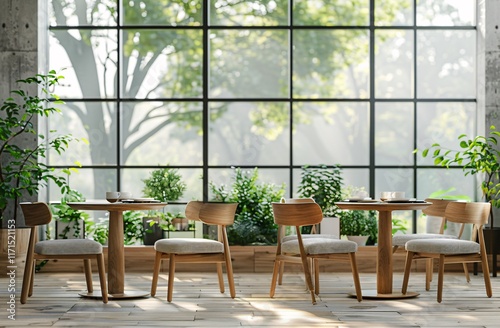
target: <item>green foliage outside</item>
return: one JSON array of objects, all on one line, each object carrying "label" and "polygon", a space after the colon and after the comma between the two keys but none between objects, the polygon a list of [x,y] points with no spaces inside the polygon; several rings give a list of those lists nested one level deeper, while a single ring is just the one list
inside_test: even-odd
[{"label": "green foliage outside", "polygon": [[[13,97],[6,98],[0,108],[0,196],[0,217],[6,208],[10,199],[11,204],[17,204],[24,194],[34,195],[51,181],[60,188],[62,194],[68,193],[70,189],[66,176],[76,169],[64,169],[61,174],[56,173],[55,169],[47,166],[42,160],[51,150],[58,154],[62,153],[67,150],[71,141],[79,140],[70,135],[62,135],[46,140],[44,135],[39,133],[36,124],[38,117],[46,117],[61,112],[52,104],[59,104],[64,103],[57,96],[49,91],[63,78],[54,71],[50,71],[47,75],[40,74],[16,81],[26,87],[39,88],[42,96],[34,96],[24,89],[12,90]],[[18,140],[27,140],[33,138],[41,140],[35,147],[31,148],[17,146]],[[17,219],[17,206],[13,206],[13,218]],[[55,130],[49,132],[55,135]]]},{"label": "green foliage outside", "polygon": [[283,196],[285,192],[285,185],[278,186],[271,183],[260,183],[258,180],[259,176],[257,167],[252,171],[243,171],[239,168],[234,169],[234,180],[231,186],[222,185],[218,186],[211,182],[210,189],[214,196],[214,201],[231,202],[235,202],[239,203],[236,213],[234,224],[227,227],[228,237],[230,244],[235,245],[272,245],[277,243],[277,226],[274,222],[274,218],[272,210],[272,202],[278,202]]},{"label": "green foliage outside", "polygon": [[70,231],[73,230],[73,237],[80,238],[83,227],[80,225],[82,224],[86,227],[89,221],[89,214],[78,210],[76,210],[67,205],[67,202],[85,202],[85,198],[82,193],[72,189],[62,196],[60,204],[51,205],[51,209],[53,214],[54,219],[61,222],[66,224],[64,228],[57,237],[59,239],[68,239]]},{"label": "green foliage outside", "polygon": [[[444,149],[439,143],[434,143],[430,148],[422,150],[422,156],[426,158],[429,154],[434,160],[434,164],[448,168],[452,165],[461,165],[465,176],[480,174],[484,178],[481,184],[481,189],[486,201],[491,201],[492,205],[496,207],[500,207],[500,152],[498,149],[498,137],[500,137],[500,132],[496,130],[495,126],[490,126],[490,136],[477,136],[470,138],[464,134],[458,135],[459,146],[459,150]],[[413,151],[418,153],[418,150]]]}]

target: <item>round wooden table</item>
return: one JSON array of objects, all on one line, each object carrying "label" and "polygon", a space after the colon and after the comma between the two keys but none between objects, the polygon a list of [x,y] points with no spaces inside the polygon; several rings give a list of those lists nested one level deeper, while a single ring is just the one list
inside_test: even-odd
[{"label": "round wooden table", "polygon": [[393,292],[393,272],[392,229],[392,212],[403,210],[421,210],[431,205],[433,203],[425,202],[403,202],[399,203],[379,202],[337,202],[336,204],[340,209],[349,210],[374,210],[378,211],[378,241],[377,245],[378,249],[377,262],[377,290],[362,290],[363,298],[372,299],[394,299],[409,298],[418,296],[419,294],[415,292],[407,292],[405,295],[400,292]]},{"label": "round wooden table", "polygon": [[[109,211],[109,226],[107,267],[108,271],[108,299],[118,299],[144,297],[149,296],[149,292],[135,291],[124,291],[125,273],[124,238],[124,232],[123,211],[148,210],[160,210],[168,204],[166,203],[124,203],[118,202],[114,203],[110,203],[105,200],[101,201],[83,202],[68,202],[67,204],[72,208],[78,210]],[[101,292],[95,291],[91,293],[84,292],[79,294],[84,297],[101,298]]]}]

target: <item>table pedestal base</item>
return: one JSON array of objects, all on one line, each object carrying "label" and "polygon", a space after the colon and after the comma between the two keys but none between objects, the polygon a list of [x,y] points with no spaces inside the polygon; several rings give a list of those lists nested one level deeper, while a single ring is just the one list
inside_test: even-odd
[{"label": "table pedestal base", "polygon": [[[137,298],[150,297],[150,293],[149,292],[137,291],[125,291],[124,293],[116,294],[108,294],[108,299],[112,300],[113,299],[128,299]],[[95,291],[91,293],[89,292],[83,292],[79,293],[80,296],[88,298],[101,299],[102,299],[102,293],[99,291]]]},{"label": "table pedestal base", "polygon": [[[399,299],[412,298],[416,297],[420,294],[419,293],[413,292],[409,292],[409,291],[405,294],[404,294],[400,292],[395,292],[387,294],[381,294],[376,292],[378,291],[374,290],[362,290],[362,295],[363,299]],[[349,296],[354,297],[356,297],[356,293],[350,293]]]}]

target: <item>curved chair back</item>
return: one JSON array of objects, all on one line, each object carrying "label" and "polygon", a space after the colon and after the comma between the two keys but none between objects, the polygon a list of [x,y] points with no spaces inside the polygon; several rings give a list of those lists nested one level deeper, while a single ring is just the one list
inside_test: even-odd
[{"label": "curved chair back", "polygon": [[491,207],[491,203],[487,202],[452,202],[446,207],[445,216],[448,221],[452,222],[472,224],[481,226],[487,223],[489,216]]},{"label": "curved chair back", "polygon": [[185,209],[185,215],[188,220],[198,221],[200,220],[199,213],[203,205],[203,202],[199,201],[190,201],[187,205]]},{"label": "curved chair back", "polygon": [[442,199],[430,198],[426,198],[425,201],[433,204],[431,205],[421,211],[428,216],[444,217],[445,215],[445,211],[447,206],[450,202],[454,202],[457,200]]},{"label": "curved chair back", "polygon": [[238,203],[209,202],[202,203],[199,213],[199,219],[204,223],[210,225],[218,225],[225,226],[230,225],[234,223],[234,219]]},{"label": "curved chair back", "polygon": [[30,227],[33,227],[50,223],[52,219],[52,215],[51,211],[49,207],[46,203],[42,202],[24,202],[20,204],[25,220],[25,224]]},{"label": "curved chair back", "polygon": [[279,225],[293,226],[297,226],[312,225],[319,223],[323,220],[323,215],[322,211],[320,207],[317,203],[311,202],[300,202],[298,203],[272,203],[274,218],[275,223]]}]

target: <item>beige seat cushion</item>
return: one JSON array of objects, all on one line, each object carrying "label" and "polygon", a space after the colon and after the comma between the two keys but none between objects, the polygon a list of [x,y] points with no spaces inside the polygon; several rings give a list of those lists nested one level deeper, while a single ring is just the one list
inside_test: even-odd
[{"label": "beige seat cushion", "polygon": [[186,254],[199,253],[224,253],[224,248],[222,243],[218,241],[214,240],[198,238],[172,238],[170,239],[163,239],[156,241],[154,246],[155,250],[164,253]]},{"label": "beige seat cushion", "polygon": [[[339,239],[338,236],[326,234],[302,234],[302,238],[322,238],[335,239]],[[293,240],[297,239],[297,235],[288,235],[282,238],[282,242],[287,242],[285,241]]]},{"label": "beige seat cushion", "polygon": [[439,239],[433,239],[411,240],[407,242],[405,246],[407,251],[418,252],[441,254],[449,255],[456,254],[472,254],[480,252],[480,244],[472,241],[455,239],[447,239],[441,238]]},{"label": "beige seat cushion", "polygon": [[393,246],[405,246],[406,242],[410,241],[411,240],[432,239],[446,238],[449,239],[456,239],[457,237],[452,235],[436,234],[426,233],[422,233],[420,234],[397,234],[393,236],[392,242]]},{"label": "beige seat cushion", "polygon": [[35,244],[35,248],[34,249],[35,253],[43,255],[66,255],[89,254],[102,254],[102,245],[95,241],[87,239],[60,239],[58,240],[53,240],[41,241]]},{"label": "beige seat cushion", "polygon": [[[357,251],[357,244],[354,242],[346,240],[335,239],[329,238],[307,238],[303,240],[304,248],[306,254],[322,254],[345,253],[351,253]],[[282,243],[282,253],[300,254],[298,240],[294,239]]]}]

